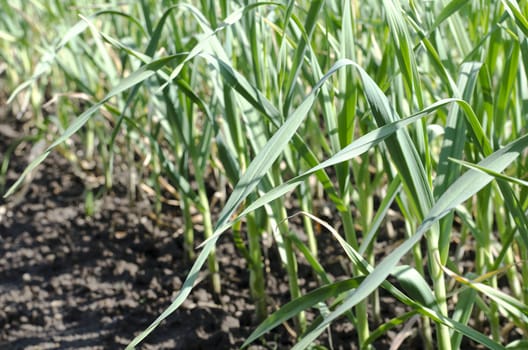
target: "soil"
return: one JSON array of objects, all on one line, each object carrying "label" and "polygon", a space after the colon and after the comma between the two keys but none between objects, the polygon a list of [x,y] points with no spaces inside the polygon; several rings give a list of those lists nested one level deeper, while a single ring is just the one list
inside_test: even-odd
[{"label": "soil", "polygon": [[[147,195],[137,199],[131,207],[124,185],[118,183],[111,191],[98,199],[95,214],[86,216],[84,202],[84,183],[74,172],[70,163],[54,151],[35,172],[18,197],[0,201],[0,349],[123,349],[132,338],[148,326],[170,303],[179,290],[191,266],[190,262],[184,258],[181,216],[178,207],[164,206],[160,217],[152,213],[153,206]],[[247,266],[234,245],[230,234],[226,233],[217,245],[223,291],[219,297],[213,297],[206,271],[200,274],[198,283],[187,301],[139,345],[140,349],[238,349],[258,324],[254,318],[255,310],[250,297]],[[266,275],[267,294],[270,300],[270,312],[288,300],[288,284],[285,271],[278,264],[277,252],[273,245],[266,251],[270,269]],[[357,349],[357,339],[354,327],[345,319],[340,319],[317,342],[328,349]],[[332,276],[339,280],[347,276],[346,264],[337,257],[344,256],[330,235],[321,232],[318,236],[322,263]],[[295,343],[291,325],[278,327],[253,345],[249,349],[288,349]],[[16,150],[7,175],[8,186],[16,180],[28,162],[29,144],[21,144]],[[382,293],[383,322],[407,310]],[[317,284],[309,266],[301,258],[299,269],[301,284],[304,290],[312,290]],[[415,325],[399,349],[412,349],[422,347]],[[395,328],[375,344],[377,349],[388,349],[404,325]],[[15,140],[4,133],[0,143],[0,158],[4,159],[8,145]],[[13,137],[22,130],[22,125],[1,120],[4,129],[8,124]],[[384,252],[392,242],[388,239],[378,249]]]}]

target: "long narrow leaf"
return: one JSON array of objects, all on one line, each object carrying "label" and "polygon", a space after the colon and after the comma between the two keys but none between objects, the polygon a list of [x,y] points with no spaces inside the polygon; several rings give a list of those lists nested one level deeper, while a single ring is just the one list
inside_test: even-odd
[{"label": "long narrow leaf", "polygon": [[[432,225],[460,204],[468,199],[494,179],[490,176],[473,170],[469,170],[453,183],[439,199],[427,215],[415,234],[407,240],[384,259],[356,290],[317,327],[303,338],[293,349],[303,349],[316,339],[328,324],[372,293],[389,275],[402,257],[410,251],[415,244],[419,242]],[[478,164],[496,171],[501,171],[514,161],[528,145],[528,134],[492,154]]]},{"label": "long narrow leaf", "polygon": [[82,128],[94,113],[98,111],[101,106],[113,97],[134,86],[141,83],[155,74],[159,69],[175,60],[180,55],[171,55],[151,62],[143,66],[116,85],[104,98],[77,117],[73,123],[64,131],[62,135],[58,138],[47,148],[43,154],[28,165],[21,176],[17,180],[9,189],[3,197],[6,197],[12,194],[20,185],[24,180],[25,176],[41,163],[50,153],[52,149],[68,139],[75,133]]}]

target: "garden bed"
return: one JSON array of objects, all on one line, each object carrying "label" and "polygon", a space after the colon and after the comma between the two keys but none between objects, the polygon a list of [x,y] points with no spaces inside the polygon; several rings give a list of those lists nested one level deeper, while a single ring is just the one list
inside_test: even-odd
[{"label": "garden bed", "polygon": [[[85,215],[83,183],[73,172],[69,163],[57,153],[52,153],[33,175],[33,181],[22,188],[23,197],[8,198],[1,203],[0,235],[2,242],[0,250],[0,347],[11,349],[123,349],[133,337],[147,326],[167,307],[182,285],[191,265],[184,257],[181,229],[183,224],[177,207],[166,206],[159,217],[155,216],[148,198],[139,199],[131,206],[125,188],[119,185],[98,201],[96,213],[91,217]],[[142,344],[142,349],[237,349],[257,326],[253,316],[255,312],[248,285],[249,274],[245,260],[241,258],[228,234],[221,239],[217,251],[220,264],[223,292],[218,298],[213,297],[206,271],[202,271],[200,281],[187,301]],[[286,274],[278,262],[276,246],[271,246],[266,260],[272,264],[266,278],[266,288],[271,312],[287,301],[289,295]],[[346,278],[346,262],[337,244],[326,231],[318,234],[322,263],[335,278]],[[356,349],[357,337],[351,324],[344,320],[333,325],[330,332],[334,349]],[[293,324],[278,328],[252,349],[288,348],[294,344]],[[24,155],[30,153],[30,144],[20,144],[13,158],[8,175],[8,184],[14,181],[27,164]],[[299,269],[302,288],[310,290],[316,286],[315,278],[309,266],[301,261]],[[404,309],[386,296],[383,312],[389,319]],[[421,341],[415,332],[406,343],[409,348],[415,348],[413,343]],[[389,348],[392,339],[386,338],[378,342],[378,349]],[[327,333],[318,341],[327,348],[330,344]],[[0,150],[6,150],[10,139],[3,138]],[[386,240],[379,248],[381,253],[388,245]]]}]

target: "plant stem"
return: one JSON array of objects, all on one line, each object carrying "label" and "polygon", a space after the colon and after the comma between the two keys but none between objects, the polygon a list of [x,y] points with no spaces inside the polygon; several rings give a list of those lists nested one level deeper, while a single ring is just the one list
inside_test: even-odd
[{"label": "plant stem", "polygon": [[[211,237],[213,233],[213,228],[211,215],[209,205],[209,201],[206,194],[205,185],[203,181],[198,181],[199,200],[202,207],[203,222],[204,228],[204,238],[207,239]],[[221,283],[218,264],[214,250],[209,254],[208,261],[208,265],[209,271],[211,275],[211,281],[214,293],[217,297],[221,292]]]},{"label": "plant stem", "polygon": [[[318,254],[317,249],[317,243],[314,232],[312,221],[307,217],[303,215],[303,223],[304,227],[308,240],[308,246],[312,255],[316,258]],[[313,212],[312,198],[309,185],[307,180],[301,184],[300,189],[300,200],[301,210],[307,212]]]},{"label": "plant stem", "polygon": [[[275,218],[276,216],[279,231],[283,239],[283,246],[286,256],[286,266],[291,300],[298,299],[302,295],[300,290],[297,271],[298,271],[296,258],[293,249],[293,245],[290,236],[287,213],[282,201],[278,200],[274,200],[271,205]],[[303,333],[306,328],[306,316],[304,311],[300,311],[294,320],[298,333]],[[281,183],[280,168],[276,167],[273,170],[273,178],[276,183]]]},{"label": "plant stem", "polygon": [[249,248],[250,280],[250,289],[254,302],[255,300],[256,316],[256,321],[260,322],[267,317],[265,288],[264,267],[262,260],[261,246],[260,241],[260,235],[254,215],[249,215],[246,217],[247,221]]},{"label": "plant stem", "polygon": [[[434,240],[433,236],[427,240],[430,260],[429,260],[431,272],[431,277],[433,281],[434,294],[439,310],[441,314],[447,316],[448,314],[447,302],[446,283],[444,273],[440,266],[440,252],[437,245],[438,239]],[[436,322],[437,338],[437,344],[439,349],[451,350],[451,340],[450,329],[446,326]]]},{"label": "plant stem", "polygon": [[[368,299],[366,299],[356,305],[355,310],[357,324],[357,328],[359,344],[364,344],[370,334],[368,320]],[[345,238],[352,247],[357,250],[359,246],[358,243],[355,228],[354,230],[353,220],[351,212],[351,208],[347,206],[349,210],[341,212],[340,213],[342,220],[345,234]],[[352,266],[352,271],[355,276],[361,275],[362,274],[357,266]],[[345,193],[343,200],[344,203],[350,203],[349,195]],[[369,345],[365,349],[371,349]]]},{"label": "plant stem", "polygon": [[182,195],[181,200],[181,207],[183,212],[184,230],[183,235],[184,241],[183,245],[184,251],[186,257],[189,261],[193,261],[195,257],[194,244],[194,233],[190,208],[191,203],[188,197]]}]

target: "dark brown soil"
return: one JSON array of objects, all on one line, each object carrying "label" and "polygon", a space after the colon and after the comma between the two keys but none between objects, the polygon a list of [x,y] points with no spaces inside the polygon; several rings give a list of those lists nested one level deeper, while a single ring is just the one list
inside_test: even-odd
[{"label": "dark brown soil", "polygon": [[[177,207],[164,207],[160,225],[152,213],[152,205],[147,198],[137,200],[131,208],[125,189],[119,183],[112,191],[98,200],[95,215],[86,217],[84,206],[84,184],[74,173],[69,163],[53,152],[33,175],[33,180],[25,186],[24,196],[0,201],[0,349],[123,349],[132,338],[149,325],[169,304],[180,288],[191,265],[184,257],[181,219]],[[186,302],[141,344],[141,349],[237,349],[257,325],[248,287],[249,278],[245,262],[234,247],[230,234],[226,233],[219,243],[218,249],[223,289],[218,301],[211,295],[207,274],[202,272],[199,283]],[[288,300],[288,286],[284,270],[276,264],[277,252],[272,245],[267,256],[272,268],[266,277],[267,293],[272,302],[270,312]],[[356,349],[357,343],[354,327],[344,319],[332,326],[331,339],[326,333],[319,341],[322,347],[337,349]],[[329,235],[322,232],[319,236],[323,266],[336,278],[346,277],[345,262],[338,259],[343,255]],[[281,325],[250,349],[289,349],[295,340],[287,328]],[[28,145],[21,145],[13,157],[7,177],[9,185],[17,178],[27,164]],[[300,263],[300,275],[303,287],[308,290],[317,286],[309,266]],[[392,317],[406,310],[383,295],[385,317]],[[419,337],[415,331],[402,348],[420,348]],[[3,134],[0,145],[0,155],[3,160],[8,146],[13,140]],[[388,349],[396,331],[377,343],[377,349]]]}]

